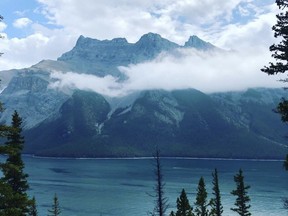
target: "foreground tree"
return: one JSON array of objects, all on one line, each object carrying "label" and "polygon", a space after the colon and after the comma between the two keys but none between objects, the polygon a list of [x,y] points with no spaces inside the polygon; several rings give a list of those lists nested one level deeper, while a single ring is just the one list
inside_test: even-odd
[{"label": "foreground tree", "polygon": [[[277,0],[275,2],[281,11],[280,13],[276,15],[277,23],[271,28],[274,32],[274,37],[280,39],[278,44],[274,44],[270,46],[270,50],[272,53],[272,57],[275,59],[276,63],[272,63],[270,62],[268,67],[266,66],[261,70],[269,75],[273,75],[279,73],[284,73],[288,71],[288,0]],[[288,122],[288,100],[283,98],[278,105],[275,111],[281,115],[281,120],[284,122]],[[287,153],[284,163],[284,167],[288,172],[288,155]],[[288,209],[288,199],[286,198],[283,200],[284,204],[284,208]],[[281,81],[287,82],[287,79]]]},{"label": "foreground tree", "polygon": [[167,209],[168,207],[168,203],[167,205],[168,200],[165,196],[164,190],[165,184],[163,179],[162,168],[160,160],[160,154],[158,148],[156,151],[156,155],[154,156],[155,166],[155,172],[156,184],[154,188],[155,193],[154,198],[155,196],[155,206],[152,215],[155,216],[164,216]]},{"label": "foreground tree", "polygon": [[213,192],[214,198],[212,198],[210,203],[211,207],[211,216],[221,216],[223,212],[223,207],[221,201],[221,196],[219,187],[218,172],[216,168],[212,174],[213,180],[212,182],[213,186]]},{"label": "foreground tree", "polygon": [[[264,67],[261,71],[266,73],[272,75],[280,73],[284,73],[288,71],[288,10],[287,12],[288,6],[288,0],[276,0],[277,5],[281,11],[280,13],[276,15],[277,23],[271,28],[274,32],[274,37],[280,39],[278,44],[274,44],[270,46],[270,50],[272,53],[272,57],[275,59],[276,63],[270,62],[268,67],[264,65]],[[283,122],[288,122],[288,101],[283,98],[277,107],[275,111],[279,113]],[[284,165],[287,171],[288,169],[288,154]],[[281,81],[287,82],[288,80],[286,79]]]},{"label": "foreground tree", "polygon": [[196,216],[207,216],[209,215],[209,211],[208,208],[209,204],[207,202],[207,194],[205,182],[203,177],[201,177],[198,184],[196,200],[195,205],[195,212]]},{"label": "foreground tree", "polygon": [[6,189],[0,191],[0,195],[4,202],[0,209],[0,212],[13,211],[13,216],[23,216],[29,213],[29,209],[31,205],[31,201],[28,196],[26,192],[29,187],[27,180],[28,175],[24,173],[24,164],[22,160],[21,153],[23,149],[24,139],[21,134],[22,130],[22,120],[16,111],[15,111],[12,117],[12,126],[8,128],[6,132],[7,141],[4,146],[1,146],[1,153],[7,155],[7,158],[5,162],[0,165],[3,175],[3,176],[0,180],[2,189],[4,188]]},{"label": "foreground tree", "polygon": [[29,212],[29,216],[38,216],[38,212],[37,208],[36,201],[35,197],[33,197],[31,202],[31,206]]},{"label": "foreground tree", "polygon": [[251,214],[249,211],[251,205],[247,204],[250,202],[250,198],[248,195],[248,189],[251,187],[244,184],[244,178],[242,170],[240,168],[238,175],[237,173],[234,177],[234,180],[236,184],[236,190],[234,190],[230,193],[235,196],[236,196],[236,200],[234,204],[237,207],[235,208],[231,208],[231,210],[237,213],[241,216],[251,216]]},{"label": "foreground tree", "polygon": [[57,195],[58,194],[55,194],[53,199],[53,203],[51,209],[48,210],[48,214],[49,212],[48,216],[57,216],[61,214],[61,211],[59,201]]},{"label": "foreground tree", "polygon": [[190,205],[190,204],[185,191],[183,188],[180,196],[181,197],[177,198],[176,204],[177,202],[177,210],[176,214],[173,212],[171,212],[170,216],[194,216],[193,212],[192,214],[193,209]]}]

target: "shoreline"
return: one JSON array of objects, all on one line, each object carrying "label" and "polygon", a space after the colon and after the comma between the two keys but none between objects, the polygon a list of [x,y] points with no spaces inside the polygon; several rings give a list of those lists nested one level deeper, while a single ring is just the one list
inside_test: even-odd
[{"label": "shoreline", "polygon": [[[65,160],[151,160],[155,158],[153,157],[104,157],[63,157],[43,156],[39,156],[31,154],[23,154],[24,157],[27,157],[39,159],[46,159]],[[263,162],[284,162],[284,159],[267,159],[263,158],[263,159],[243,158],[219,158],[199,157],[167,157],[163,156],[165,157],[160,157],[161,159],[174,160],[205,160],[224,161],[253,161],[258,162],[256,161]]]}]

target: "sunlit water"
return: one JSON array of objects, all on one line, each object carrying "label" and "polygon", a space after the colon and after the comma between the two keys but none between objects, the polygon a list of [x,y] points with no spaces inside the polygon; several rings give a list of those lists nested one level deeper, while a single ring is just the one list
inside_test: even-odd
[{"label": "sunlit water", "polygon": [[[154,202],[153,193],[154,182],[153,159],[56,159],[24,157],[26,167],[26,171],[29,175],[30,195],[35,195],[40,216],[47,216],[47,210],[51,206],[54,193],[57,193],[62,210],[62,216],[95,216],[99,215],[106,216],[144,216],[153,210]],[[191,204],[195,203],[195,196],[198,183],[200,176],[204,177],[209,195],[211,196],[211,183],[212,179],[211,174],[215,167],[218,169],[219,175],[220,187],[224,209],[224,215],[228,216],[234,215],[230,208],[233,207],[235,199],[230,193],[235,187],[233,177],[238,171],[240,167],[244,170],[245,182],[251,186],[249,193],[251,200],[251,209],[252,215],[261,216],[277,216],[288,215],[288,211],[284,209],[282,199],[288,196],[288,172],[284,171],[282,167],[282,162],[278,161],[221,160],[187,159],[161,159],[163,168],[164,180],[166,184],[165,189],[166,196],[168,197],[170,206],[167,213],[174,209],[176,204],[176,199],[180,194],[182,188],[185,188]]]}]

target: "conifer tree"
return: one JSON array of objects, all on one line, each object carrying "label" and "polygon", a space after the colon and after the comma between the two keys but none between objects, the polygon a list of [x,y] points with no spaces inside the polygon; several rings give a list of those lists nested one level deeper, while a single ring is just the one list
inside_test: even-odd
[{"label": "conifer tree", "polygon": [[38,212],[37,208],[36,201],[35,197],[33,197],[31,203],[30,211],[29,212],[29,216],[38,216]]},{"label": "conifer tree", "polygon": [[174,210],[173,212],[172,210],[169,216],[175,216]]},{"label": "conifer tree", "polygon": [[286,156],[285,162],[284,160],[283,166],[287,172],[288,170],[288,153]]},{"label": "conifer tree", "polygon": [[177,202],[177,210],[176,215],[172,211],[170,215],[180,216],[194,216],[193,212],[193,208],[191,207],[185,191],[183,188],[180,196],[181,197],[177,198],[176,204]]},{"label": "conifer tree", "polygon": [[166,211],[168,207],[168,203],[167,205],[168,200],[165,196],[164,190],[165,184],[163,179],[162,168],[160,160],[160,153],[158,149],[156,151],[156,155],[154,156],[155,166],[155,172],[156,184],[154,188],[155,194],[155,199],[156,197],[154,210],[152,214],[154,216],[164,216]]},{"label": "conifer tree", "polygon": [[209,204],[207,202],[207,194],[205,182],[203,177],[201,177],[198,184],[196,200],[195,205],[195,215],[198,216],[207,216],[209,215],[209,211],[208,208]]},{"label": "conifer tree", "polygon": [[238,175],[237,173],[234,177],[234,180],[236,184],[236,190],[234,190],[230,193],[235,196],[236,196],[236,200],[234,204],[237,207],[235,208],[231,208],[231,210],[237,213],[241,216],[251,216],[251,214],[249,211],[249,210],[251,206],[252,205],[248,204],[250,202],[250,198],[248,195],[248,189],[251,187],[244,184],[244,178],[242,170],[240,168]]},{"label": "conifer tree", "polygon": [[[280,73],[284,73],[288,71],[288,30],[287,32],[288,26],[288,0],[276,0],[277,5],[281,11],[280,13],[276,15],[277,23],[271,28],[274,32],[274,37],[279,39],[280,43],[271,45],[269,49],[272,53],[272,57],[275,59],[275,63],[270,62],[268,67],[264,66],[261,71],[266,73],[272,75]],[[279,113],[283,122],[288,122],[288,100],[283,98],[277,107],[275,111]],[[288,153],[285,161],[284,166],[288,171]],[[288,78],[281,81],[288,82]]]},{"label": "conifer tree", "polygon": [[48,210],[48,216],[57,216],[61,214],[61,211],[59,201],[57,195],[58,194],[54,194],[53,203],[51,209]]},{"label": "conifer tree", "polygon": [[5,164],[3,166],[3,173],[4,177],[2,179],[8,183],[16,193],[25,193],[29,187],[27,180],[28,175],[24,172],[24,168],[25,166],[23,161],[21,155],[24,145],[24,137],[21,135],[22,131],[22,120],[18,114],[16,110],[12,117],[12,126],[7,135],[6,149],[8,154],[8,157]]},{"label": "conifer tree", "polygon": [[0,186],[5,189],[0,191],[0,196],[3,200],[4,204],[0,206],[0,216],[2,212],[13,211],[13,216],[25,216],[29,211],[31,203],[28,196],[26,192],[29,187],[27,180],[28,175],[24,173],[24,164],[22,160],[21,153],[23,149],[24,139],[21,134],[22,130],[22,120],[16,111],[15,111],[12,117],[12,126],[6,131],[7,141],[4,146],[1,147],[1,154],[5,153],[7,156],[6,162],[2,163],[0,167],[3,173],[3,176],[0,180],[1,183]]},{"label": "conifer tree", "polygon": [[211,216],[221,216],[223,212],[223,207],[221,203],[221,196],[219,187],[218,172],[216,168],[212,174],[213,180],[212,182],[213,186],[213,192],[214,198],[212,198],[210,202],[211,208]]}]

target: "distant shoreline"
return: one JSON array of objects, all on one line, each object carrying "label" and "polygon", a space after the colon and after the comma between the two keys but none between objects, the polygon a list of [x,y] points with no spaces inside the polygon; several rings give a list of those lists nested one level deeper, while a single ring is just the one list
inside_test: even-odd
[{"label": "distant shoreline", "polygon": [[[155,157],[63,157],[43,156],[39,156],[31,154],[23,154],[24,157],[29,157],[38,159],[47,159],[66,160],[150,160],[154,158]],[[202,157],[204,158],[196,157],[161,157],[161,159],[166,159],[171,160],[169,159],[178,160],[206,160],[225,161],[250,161],[269,162],[281,162],[285,160],[283,159],[268,159],[262,158],[264,159],[242,158],[214,158]]]}]

